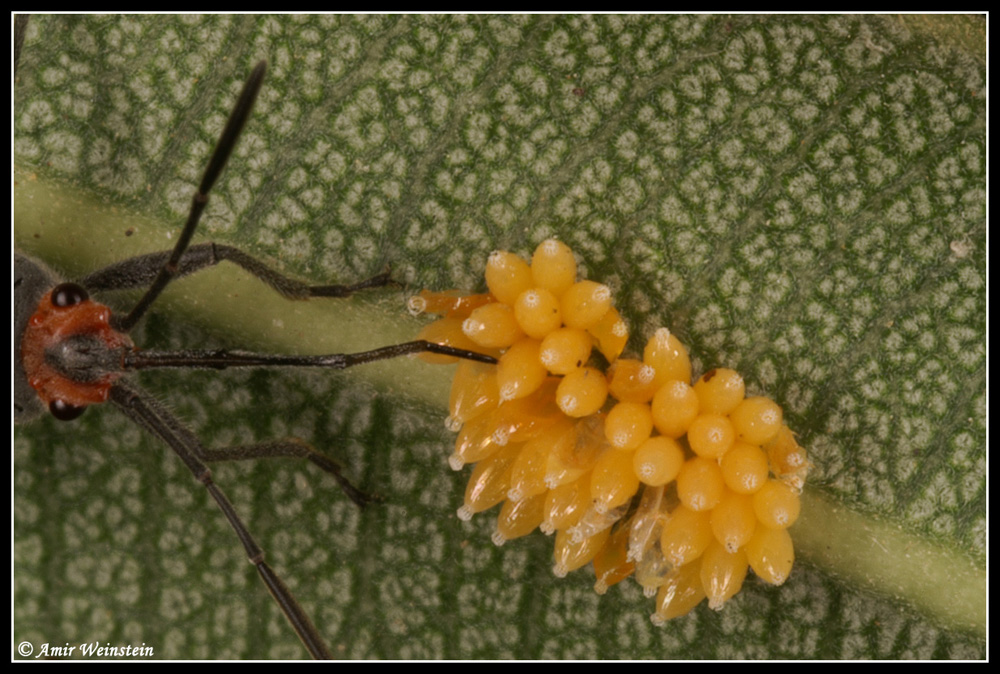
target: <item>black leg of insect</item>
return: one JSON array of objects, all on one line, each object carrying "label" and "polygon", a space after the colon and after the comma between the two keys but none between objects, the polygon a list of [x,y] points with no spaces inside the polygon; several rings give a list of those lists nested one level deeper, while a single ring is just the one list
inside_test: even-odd
[{"label": "black leg of insect", "polygon": [[[47,409],[59,420],[76,419],[88,405],[111,400],[125,415],[170,446],[216,501],[279,606],[313,658],[330,658],[330,653],[314,625],[280,578],[264,560],[264,553],[213,478],[207,465],[212,462],[281,457],[306,458],[334,477],[348,496],[360,506],[370,499],[341,476],[340,466],[299,440],[286,440],[212,450],[204,447],[194,435],[156,400],[122,378],[127,373],[157,368],[315,367],[337,369],[423,352],[442,354],[487,363],[497,362],[490,356],[423,341],[406,342],[361,353],[312,356],[287,356],[224,350],[143,351],[135,347],[128,334],[171,281],[228,259],[288,298],[345,297],[359,290],[391,284],[388,273],[354,285],[309,286],[283,276],[236,248],[212,243],[189,245],[207,201],[209,192],[221,173],[250,114],[264,78],[266,66],[262,61],[252,71],[231,113],[194,196],[189,217],[173,250],[131,258],[90,274],[76,283],[63,283],[42,264],[16,252],[14,259],[14,422],[32,420]],[[120,316],[89,298],[89,292],[147,287],[147,291],[128,314]]]}]

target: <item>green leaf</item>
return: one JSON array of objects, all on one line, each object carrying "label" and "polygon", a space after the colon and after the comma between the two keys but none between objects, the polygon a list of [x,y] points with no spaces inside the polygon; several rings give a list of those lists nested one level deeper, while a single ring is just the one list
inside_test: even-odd
[{"label": "green leaf", "polygon": [[[485,258],[498,247],[526,255],[552,235],[576,249],[585,275],[611,284],[638,350],[657,327],[668,326],[690,347],[696,372],[721,364],[740,370],[752,391],[778,400],[814,464],[795,537],[799,559],[788,583],[776,589],[753,579],[720,613],[700,608],[660,629],[648,621],[654,605],[631,580],[598,597],[587,570],[557,580],[551,573],[552,540],[538,533],[495,549],[490,515],[458,521],[465,480],[445,463],[453,438],[443,427],[449,370],[412,360],[340,372],[160,373],[139,378],[211,447],[296,435],[344,462],[356,483],[386,500],[359,512],[323,473],[291,459],[214,466],[213,474],[338,656],[346,658],[984,658],[986,588],[986,182],[985,20],[977,17],[690,16],[280,16],[33,16],[14,88],[15,244],[73,277],[141,251],[168,249],[236,93],[254,62],[266,57],[270,67],[258,105],[208,207],[200,236],[241,246],[289,274],[322,282],[351,282],[390,269],[409,287],[480,289]],[[150,645],[156,658],[302,658],[306,655],[209,497],[172,453],[112,409],[95,408],[70,425],[50,419],[16,430],[14,445],[14,643]],[[363,349],[413,338],[421,323],[404,312],[405,292],[386,290],[345,301],[286,302],[240,271],[221,267],[177,283],[132,336],[144,347],[223,345],[301,353]],[[127,310],[129,296],[107,299]]]}]

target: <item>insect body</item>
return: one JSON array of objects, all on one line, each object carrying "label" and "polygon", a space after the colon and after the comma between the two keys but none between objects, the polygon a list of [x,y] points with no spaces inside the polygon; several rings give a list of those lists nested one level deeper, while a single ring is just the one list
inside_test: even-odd
[{"label": "insect body", "polygon": [[[223,169],[250,114],[267,69],[263,61],[253,69],[229,117],[193,199],[189,217],[173,250],[128,259],[97,271],[74,283],[61,283],[54,273],[30,257],[14,253],[14,415],[16,423],[32,420],[47,410],[60,420],[77,418],[89,404],[109,401],[131,419],[170,446],[217,503],[277,603],[312,656],[320,659],[331,655],[312,622],[274,570],[264,560],[264,553],[225,495],[214,482],[208,465],[215,462],[278,457],[304,457],[332,475],[355,504],[364,505],[370,498],[343,477],[338,464],[299,440],[291,439],[218,449],[204,448],[198,439],[159,402],[126,380],[129,372],[158,368],[320,367],[338,369],[413,353],[430,352],[493,364],[493,357],[419,340],[358,353],[311,356],[284,356],[252,352],[219,350],[148,351],[137,349],[128,335],[170,281],[227,260],[235,263],[288,298],[345,297],[357,291],[392,283],[387,273],[353,285],[308,286],[281,275],[235,247],[212,243],[189,245],[210,192]],[[91,292],[147,287],[144,295],[127,315],[119,315],[88,297]]]}]

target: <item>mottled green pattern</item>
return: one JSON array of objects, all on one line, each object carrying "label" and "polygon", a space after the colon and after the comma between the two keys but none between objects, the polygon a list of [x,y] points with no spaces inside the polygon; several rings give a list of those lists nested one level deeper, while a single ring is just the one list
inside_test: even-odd
[{"label": "mottled green pattern", "polygon": [[[204,236],[241,245],[302,278],[349,280],[391,269],[413,288],[477,288],[488,252],[504,247],[527,255],[543,238],[558,236],[579,252],[583,274],[609,282],[634,335],[633,348],[663,324],[689,344],[696,371],[720,364],[740,369],[752,393],[765,392],[780,402],[814,462],[810,491],[971,565],[980,584],[986,569],[986,189],[985,22],[975,17],[418,17],[59,17],[33,17],[15,88],[16,243],[74,274],[135,252],[169,247],[218,131],[252,62],[265,57],[271,66],[258,106],[204,219]],[[660,629],[648,622],[653,605],[631,581],[598,598],[586,570],[559,581],[551,575],[551,539],[539,534],[494,549],[489,515],[457,521],[465,481],[446,467],[452,437],[442,426],[448,371],[409,362],[373,372],[164,374],[141,378],[213,446],[296,434],[344,461],[355,480],[387,501],[359,513],[319,471],[287,460],[218,467],[217,478],[340,657],[418,658],[984,658],[984,625],[921,606],[918,596],[857,581],[893,562],[876,556],[845,569],[808,543],[788,583],[775,589],[754,580],[719,614],[704,607]],[[162,658],[297,658],[305,655],[209,499],[178,460],[111,409],[94,409],[70,426],[49,420],[16,432],[14,447],[14,642],[147,644]],[[226,344],[299,351],[362,348],[407,338],[417,330],[397,291],[377,293],[374,302],[284,304],[237,272],[220,270],[183,284],[135,334],[144,345]],[[927,571],[903,558],[898,573],[938,591],[956,581],[945,564]]]}]

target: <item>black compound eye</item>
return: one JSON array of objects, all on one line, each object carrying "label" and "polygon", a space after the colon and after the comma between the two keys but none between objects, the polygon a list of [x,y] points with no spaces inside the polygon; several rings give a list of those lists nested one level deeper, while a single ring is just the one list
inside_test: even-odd
[{"label": "black compound eye", "polygon": [[[60,399],[55,399],[49,404],[49,409],[52,415],[57,419],[63,421],[70,421],[82,415],[87,406],[76,406],[68,403]],[[72,284],[63,284],[66,285],[74,285]]]},{"label": "black compound eye", "polygon": [[63,283],[58,285],[52,290],[51,299],[53,305],[59,307],[67,307],[81,303],[89,299],[89,296],[85,289],[74,283]]}]

